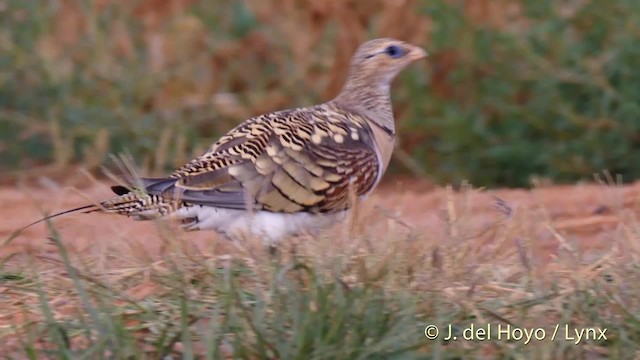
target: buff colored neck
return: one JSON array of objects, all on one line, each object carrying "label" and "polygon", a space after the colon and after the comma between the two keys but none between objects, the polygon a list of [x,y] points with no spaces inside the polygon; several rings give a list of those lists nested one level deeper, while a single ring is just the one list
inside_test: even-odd
[{"label": "buff colored neck", "polygon": [[395,126],[390,95],[390,79],[374,79],[378,81],[372,81],[368,77],[360,76],[356,73],[350,75],[344,87],[340,93],[332,102],[339,106],[347,108],[368,118],[386,131],[395,134]]}]

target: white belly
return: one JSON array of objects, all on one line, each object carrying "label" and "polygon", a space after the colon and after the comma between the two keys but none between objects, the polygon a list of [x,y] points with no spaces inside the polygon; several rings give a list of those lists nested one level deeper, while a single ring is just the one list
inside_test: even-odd
[{"label": "white belly", "polygon": [[314,233],[330,226],[342,219],[346,218],[347,211],[333,214],[320,214],[298,213],[291,214],[257,211],[252,213],[242,210],[234,210],[203,206],[194,206],[181,209],[173,215],[177,218],[196,218],[198,220],[185,226],[188,230],[214,230],[232,238],[241,238],[248,235],[252,235],[261,238],[265,244],[273,244],[285,237],[305,233]]}]

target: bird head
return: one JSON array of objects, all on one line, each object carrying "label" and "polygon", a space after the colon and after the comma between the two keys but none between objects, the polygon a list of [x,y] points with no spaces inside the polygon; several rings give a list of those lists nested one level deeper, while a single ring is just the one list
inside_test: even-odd
[{"label": "bird head", "polygon": [[427,52],[419,47],[399,40],[388,38],[381,38],[368,41],[359,46],[354,55],[351,62],[350,74],[348,81],[360,85],[388,87],[399,72],[407,66],[415,61],[427,57]]}]

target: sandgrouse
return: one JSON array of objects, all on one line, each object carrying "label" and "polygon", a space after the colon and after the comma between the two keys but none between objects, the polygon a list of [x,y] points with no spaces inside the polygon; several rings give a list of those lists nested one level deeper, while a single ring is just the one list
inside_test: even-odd
[{"label": "sandgrouse", "polygon": [[352,59],[347,81],[338,96],[327,102],[309,107],[283,110],[254,117],[243,122],[223,136],[203,154],[164,178],[141,178],[142,189],[138,189],[132,180],[128,187],[112,186],[117,197],[95,205],[90,205],[52,215],[48,218],[75,211],[116,213],[142,219],[161,217],[177,219],[186,230],[214,230],[233,239],[249,234],[261,237],[266,244],[274,243],[284,237],[318,229],[330,224],[349,210],[351,193],[363,198],[377,186],[389,163],[394,144],[395,127],[390,96],[390,85],[395,76],[411,63],[428,55],[423,49],[399,40],[382,38],[365,42],[356,51]]}]

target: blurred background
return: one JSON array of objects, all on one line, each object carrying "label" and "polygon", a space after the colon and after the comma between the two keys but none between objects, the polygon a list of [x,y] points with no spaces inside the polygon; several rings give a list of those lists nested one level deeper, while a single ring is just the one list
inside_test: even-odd
[{"label": "blurred background", "polygon": [[341,89],[352,53],[362,41],[379,36],[394,37],[424,46],[431,56],[400,74],[392,90],[399,140],[390,172],[395,175],[424,177],[440,184],[468,180],[477,186],[529,186],[535,177],[559,183],[593,179],[593,174],[607,170],[629,182],[640,177],[640,1],[634,0],[250,0],[245,1],[217,0],[50,0],[44,1],[0,0],[0,179],[9,181],[30,176],[61,176],[80,166],[98,174],[102,165],[110,166],[109,154],[130,151],[145,175],[162,174],[204,150],[213,140],[249,116],[289,107],[305,106],[328,100]]}]

